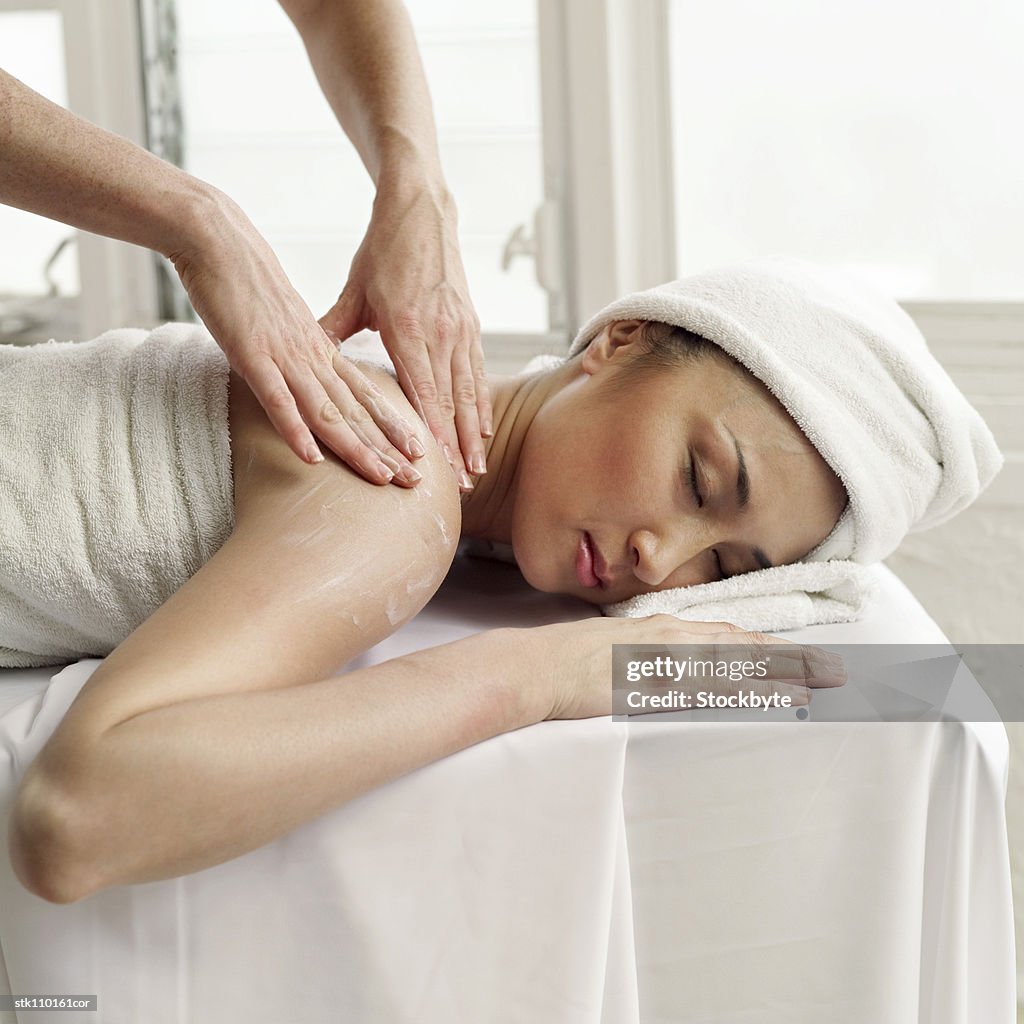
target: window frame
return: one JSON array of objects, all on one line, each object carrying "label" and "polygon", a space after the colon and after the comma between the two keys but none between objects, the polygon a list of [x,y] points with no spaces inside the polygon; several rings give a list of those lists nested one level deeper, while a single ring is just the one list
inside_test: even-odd
[{"label": "window frame", "polygon": [[675,228],[667,34],[668,10],[666,0],[538,0],[546,197],[559,210],[564,290],[553,302],[552,329],[574,335],[582,323],[610,301],[626,293],[657,284],[675,277]]},{"label": "window frame", "polygon": [[[55,11],[62,17],[69,110],[78,115],[145,147],[147,141],[138,12],[135,0],[0,0],[0,13],[32,11]],[[112,327],[125,325],[152,326],[159,321],[155,257],[144,249],[79,230],[76,234],[79,255],[80,293],[78,299],[78,330],[83,338],[93,337]]]}]

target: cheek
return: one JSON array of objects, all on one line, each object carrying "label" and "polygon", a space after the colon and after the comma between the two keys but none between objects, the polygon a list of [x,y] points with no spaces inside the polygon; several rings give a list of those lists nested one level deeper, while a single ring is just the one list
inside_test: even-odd
[{"label": "cheek", "polygon": [[[768,509],[762,517],[762,533],[771,539],[778,560],[787,563],[797,561],[818,544],[831,532],[841,509],[833,484],[834,478],[815,451],[781,451],[776,449],[765,463],[766,473],[773,482],[772,490],[766,496]],[[846,495],[839,486],[840,495]]]},{"label": "cheek", "polygon": [[548,550],[553,545],[552,537],[566,513],[561,507],[565,486],[560,477],[560,455],[557,446],[531,436],[527,441],[521,453],[513,502],[509,521],[512,544],[519,567],[525,579],[536,588],[545,590],[542,576],[551,558]]}]

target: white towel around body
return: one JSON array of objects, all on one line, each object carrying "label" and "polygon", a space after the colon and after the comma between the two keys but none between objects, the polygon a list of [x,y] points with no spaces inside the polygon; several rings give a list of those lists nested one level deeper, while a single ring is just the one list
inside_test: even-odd
[{"label": "white towel around body", "polygon": [[217,552],[231,532],[234,518],[228,411],[228,362],[203,327],[171,323],[155,330],[117,329],[85,343],[55,342],[25,347],[0,345],[0,667],[36,667],[107,654]]}]

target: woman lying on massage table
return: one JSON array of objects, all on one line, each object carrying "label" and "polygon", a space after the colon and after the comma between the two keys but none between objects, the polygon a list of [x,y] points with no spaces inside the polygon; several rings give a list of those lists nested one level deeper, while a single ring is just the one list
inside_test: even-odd
[{"label": "woman lying on massage table", "polygon": [[[487,475],[466,495],[425,427],[415,487],[374,486],[332,457],[318,467],[301,463],[282,440],[241,378],[230,373],[228,402],[234,523],[224,544],[105,658],[22,781],[11,817],[8,843],[15,872],[28,889],[50,901],[72,902],[110,886],[158,880],[199,870],[248,852],[372,787],[494,735],[546,719],[610,714],[609,652],[612,643],[776,642],[721,623],[684,622],[674,617],[596,618],[529,629],[497,629],[336,677],[332,672],[416,615],[447,574],[460,536],[510,543],[524,577],[536,588],[606,605],[640,594],[697,584],[803,559],[831,536],[848,502],[848,489],[767,386],[715,344],[651,318],[609,317],[579,335],[574,356],[551,370],[491,381],[495,434],[488,442]],[[808,677],[772,683],[779,693],[842,682],[825,660],[811,658]],[[388,401],[412,422],[413,412],[397,382],[383,368],[362,364]],[[993,458],[986,452],[981,477],[991,476]]]}]

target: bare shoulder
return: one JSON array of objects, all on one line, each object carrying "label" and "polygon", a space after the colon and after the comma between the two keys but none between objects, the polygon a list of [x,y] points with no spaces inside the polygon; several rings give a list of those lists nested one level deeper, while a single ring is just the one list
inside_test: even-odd
[{"label": "bare shoulder", "polygon": [[[424,427],[421,436],[427,454],[415,463],[424,478],[412,489],[370,484],[326,451],[324,463],[312,467],[301,462],[278,435],[243,380],[231,372],[230,411],[236,517],[233,533],[213,557],[107,657],[83,688],[61,726],[62,734],[99,729],[152,709],[192,699],[292,686],[325,678],[409,620],[429,601],[449,569],[460,535],[461,509],[457,484],[443,454]],[[414,414],[396,382],[380,369],[373,378],[411,422]]]},{"label": "bare shoulder", "polygon": [[[275,431],[245,382],[231,373],[231,426],[235,489],[235,534],[263,550],[270,544],[294,569],[294,587],[306,593],[318,592],[320,604],[344,605],[360,619],[361,631],[384,635],[412,616],[441,582],[453,559],[462,523],[458,485],[442,452],[409,403],[397,382],[380,367],[361,363],[361,369],[375,381],[395,407],[416,427],[427,454],[414,463],[423,478],[414,488],[369,483],[322,445],[326,462],[312,467],[299,460]],[[393,587],[374,586],[380,579],[395,583]]]}]

